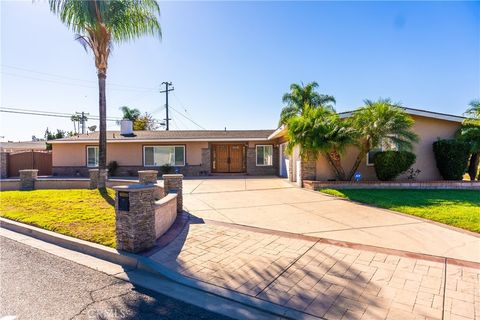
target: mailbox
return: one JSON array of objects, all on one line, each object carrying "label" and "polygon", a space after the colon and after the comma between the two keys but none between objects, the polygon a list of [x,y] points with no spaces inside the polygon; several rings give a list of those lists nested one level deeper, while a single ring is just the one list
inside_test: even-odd
[{"label": "mailbox", "polygon": [[118,192],[118,210],[123,211],[129,211],[129,193],[127,192]]}]

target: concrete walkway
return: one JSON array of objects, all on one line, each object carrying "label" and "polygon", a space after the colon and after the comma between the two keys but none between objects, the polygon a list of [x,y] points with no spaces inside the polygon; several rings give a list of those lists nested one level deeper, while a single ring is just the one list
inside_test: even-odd
[{"label": "concrete walkway", "polygon": [[200,218],[287,232],[370,245],[419,253],[428,254],[471,261],[480,262],[480,237],[450,229],[436,224],[390,211],[357,204],[349,201],[331,197],[320,193],[297,188],[283,179],[275,178],[241,178],[229,179],[216,178],[210,179],[184,180],[184,205],[188,212]]},{"label": "concrete walkway", "polygon": [[465,267],[449,263],[446,259],[438,258],[434,259],[412,258],[407,255],[396,255],[337,246],[321,242],[250,231],[235,227],[228,227],[191,220],[174,240],[161,249],[156,250],[150,255],[151,259],[169,269],[185,276],[273,303],[323,319],[447,319],[451,320],[480,319],[480,269]]}]

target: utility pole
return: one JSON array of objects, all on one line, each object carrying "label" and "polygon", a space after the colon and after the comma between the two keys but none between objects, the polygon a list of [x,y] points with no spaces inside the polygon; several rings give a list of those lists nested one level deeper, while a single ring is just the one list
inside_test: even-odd
[{"label": "utility pole", "polygon": [[76,112],[77,115],[80,115],[80,119],[79,122],[81,125],[82,134],[85,134],[86,122],[88,120],[87,115],[89,115],[89,113],[86,113],[82,111],[80,114],[80,112]]},{"label": "utility pole", "polygon": [[168,132],[169,128],[169,120],[171,120],[169,117],[169,110],[168,99],[168,95],[169,91],[173,91],[174,89],[173,87],[169,88],[169,86],[172,86],[172,82],[162,82],[162,85],[165,85],[165,90],[161,90],[160,93],[165,93],[166,95],[166,119],[164,119],[166,124],[166,129]]}]

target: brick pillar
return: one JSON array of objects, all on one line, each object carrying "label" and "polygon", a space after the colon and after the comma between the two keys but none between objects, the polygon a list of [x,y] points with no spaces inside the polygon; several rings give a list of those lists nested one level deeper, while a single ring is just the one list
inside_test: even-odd
[{"label": "brick pillar", "polygon": [[316,156],[313,154],[308,154],[306,155],[305,155],[301,158],[300,171],[301,182],[300,185],[303,186],[303,180],[316,180]]},{"label": "brick pillar", "polygon": [[0,169],[1,173],[0,174],[0,178],[2,178],[3,179],[8,177],[8,153],[4,152],[1,152],[0,155]]},{"label": "brick pillar", "polygon": [[156,237],[155,230],[155,200],[154,198],[155,186],[151,185],[131,185],[127,186],[120,186],[112,188],[116,190],[115,205],[116,241],[116,249],[135,253],[141,252],[152,248],[155,244]]},{"label": "brick pillar", "polygon": [[99,169],[89,169],[90,189],[96,189],[98,186],[99,173]]},{"label": "brick pillar", "polygon": [[37,179],[38,174],[38,170],[36,169],[26,169],[24,170],[19,170],[20,178],[20,190],[34,190],[35,186],[35,182]]},{"label": "brick pillar", "polygon": [[158,171],[156,170],[145,170],[141,171],[138,171],[139,179],[139,183],[142,184],[155,184],[157,183],[157,179]]},{"label": "brick pillar", "polygon": [[165,194],[172,193],[177,193],[177,212],[180,213],[183,211],[183,175],[181,174],[165,174],[161,177],[163,177],[164,183],[164,190]]},{"label": "brick pillar", "polygon": [[108,179],[108,170],[106,169],[99,169],[98,174],[98,180],[97,187],[100,188],[104,188],[106,187],[106,183]]}]

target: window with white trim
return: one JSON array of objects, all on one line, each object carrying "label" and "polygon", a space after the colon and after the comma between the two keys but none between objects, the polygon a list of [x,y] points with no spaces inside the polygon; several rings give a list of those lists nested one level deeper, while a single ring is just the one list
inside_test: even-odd
[{"label": "window with white trim", "polygon": [[87,146],[87,167],[98,167],[99,159],[99,147],[97,146]]},{"label": "window with white trim", "polygon": [[271,145],[257,145],[256,148],[256,165],[259,166],[271,166],[273,163],[273,146]]},{"label": "window with white trim", "polygon": [[182,145],[178,146],[144,146],[144,166],[161,166],[165,165],[176,166],[185,166],[185,146]]},{"label": "window with white trim", "polygon": [[372,149],[367,153],[366,160],[366,165],[369,166],[374,166],[374,158],[376,154],[383,151],[394,150],[398,150],[398,146],[393,143],[390,139],[384,139],[380,144],[380,145]]}]

